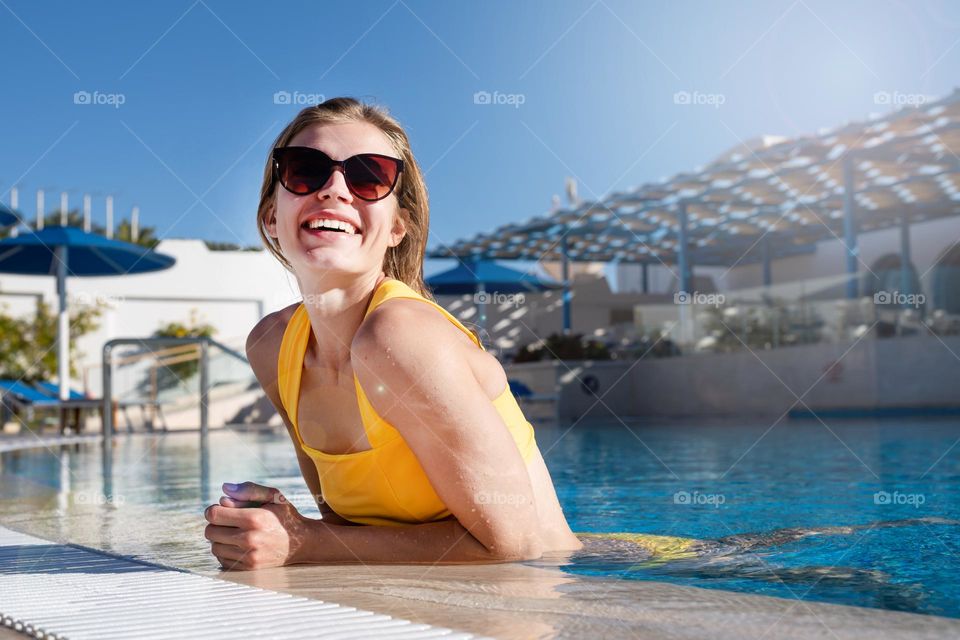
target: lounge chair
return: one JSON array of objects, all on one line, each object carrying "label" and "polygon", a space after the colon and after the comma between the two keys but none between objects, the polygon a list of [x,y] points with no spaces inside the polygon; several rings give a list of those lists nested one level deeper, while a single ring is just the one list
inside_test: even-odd
[{"label": "lounge chair", "polygon": [[58,388],[48,382],[28,383],[20,380],[0,379],[0,404],[2,404],[2,415],[0,419],[4,425],[8,417],[8,412],[25,412],[27,420],[31,420],[37,410],[55,410],[59,413],[61,433],[65,433],[68,425],[68,415],[71,411],[73,416],[72,427],[78,434],[84,427],[84,411],[92,409],[102,410],[102,401],[88,397],[71,389],[68,400],[61,401],[58,396]]}]

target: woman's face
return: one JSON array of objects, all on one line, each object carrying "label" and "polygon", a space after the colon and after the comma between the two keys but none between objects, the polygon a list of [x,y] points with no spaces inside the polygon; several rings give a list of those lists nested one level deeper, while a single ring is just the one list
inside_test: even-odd
[{"label": "woman's face", "polygon": [[[276,184],[275,216],[267,226],[268,234],[278,239],[282,253],[298,273],[324,271],[335,271],[355,274],[380,273],[387,247],[396,246],[403,237],[404,231],[395,190],[383,200],[369,202],[356,197],[348,190],[342,170],[335,169],[326,183],[319,191],[306,195],[297,195]],[[318,149],[334,160],[342,160],[360,153],[376,153],[398,158],[387,137],[376,127],[367,123],[319,124],[302,130],[289,142],[289,146],[303,146]],[[305,227],[306,220],[326,210],[335,212],[340,219],[345,219],[357,229],[357,234],[311,231]]]}]

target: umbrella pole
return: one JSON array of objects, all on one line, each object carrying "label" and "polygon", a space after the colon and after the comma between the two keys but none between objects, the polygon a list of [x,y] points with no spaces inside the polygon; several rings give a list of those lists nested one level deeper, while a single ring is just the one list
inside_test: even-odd
[{"label": "umbrella pole", "polygon": [[57,335],[58,357],[59,399],[65,401],[69,399],[69,319],[67,307],[67,296],[66,287],[68,252],[68,247],[62,245],[55,248],[57,260],[57,271],[58,313],[58,328]]}]

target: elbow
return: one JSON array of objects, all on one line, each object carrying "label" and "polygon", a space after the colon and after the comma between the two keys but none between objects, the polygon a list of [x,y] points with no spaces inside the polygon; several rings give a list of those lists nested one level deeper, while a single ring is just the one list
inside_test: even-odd
[{"label": "elbow", "polygon": [[543,544],[537,535],[525,535],[499,540],[488,548],[490,555],[498,562],[508,562],[532,560],[541,558],[543,553]]}]

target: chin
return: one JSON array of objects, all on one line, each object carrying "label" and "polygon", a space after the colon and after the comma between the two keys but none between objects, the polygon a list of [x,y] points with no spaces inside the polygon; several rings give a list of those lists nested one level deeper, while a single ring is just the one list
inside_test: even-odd
[{"label": "chin", "polygon": [[297,267],[311,273],[338,272],[346,274],[358,273],[363,270],[352,258],[339,251],[325,247],[320,247],[303,251]]},{"label": "chin", "polygon": [[349,271],[351,266],[346,259],[330,256],[328,251],[319,250],[310,251],[305,253],[302,263],[305,268],[314,271]]}]

